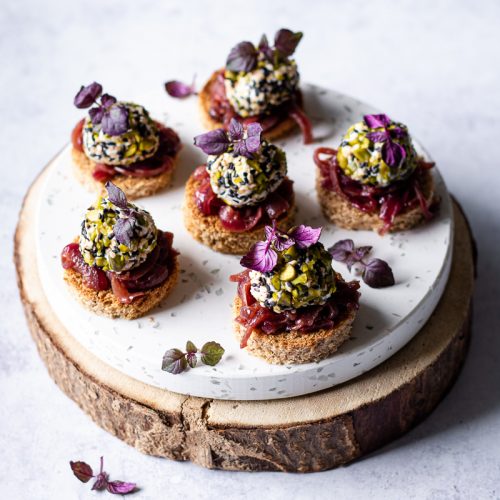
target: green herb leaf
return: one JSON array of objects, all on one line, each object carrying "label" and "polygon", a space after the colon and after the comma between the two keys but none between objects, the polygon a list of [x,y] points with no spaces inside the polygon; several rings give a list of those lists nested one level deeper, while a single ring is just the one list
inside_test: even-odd
[{"label": "green herb leaf", "polygon": [[201,350],[201,361],[205,364],[211,366],[215,366],[219,362],[223,355],[225,351],[223,347],[217,342],[212,341],[204,344]]},{"label": "green herb leaf", "polygon": [[178,374],[184,371],[187,367],[187,361],[184,353],[178,349],[171,349],[166,351],[163,357],[162,370],[166,371],[173,374]]},{"label": "green herb leaf", "polygon": [[196,347],[192,341],[187,341],[186,346],[186,351],[188,354],[191,353],[195,353],[198,351]]}]

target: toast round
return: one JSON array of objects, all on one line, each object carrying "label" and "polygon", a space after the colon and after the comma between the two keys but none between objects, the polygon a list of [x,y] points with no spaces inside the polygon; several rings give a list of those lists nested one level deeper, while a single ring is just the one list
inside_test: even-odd
[{"label": "toast round", "polygon": [[[201,213],[196,204],[195,199],[195,193],[198,183],[193,174],[189,178],[186,184],[183,207],[183,211],[185,227],[196,240],[211,248],[216,251],[227,254],[242,255],[246,253],[254,243],[263,240],[265,236],[264,231],[265,224],[259,223],[256,228],[246,232],[238,232],[230,231],[225,228],[217,215],[205,215]],[[277,226],[280,230],[285,231],[293,225],[296,209],[295,200],[292,200],[292,205],[288,213],[277,220]]]},{"label": "toast round", "polygon": [[[352,310],[332,329],[322,329],[312,332],[305,333],[295,332],[289,332],[274,334],[266,334],[257,329],[253,331],[245,348],[247,352],[262,359],[271,364],[301,364],[313,362],[317,362],[330,356],[349,338],[352,324],[356,315],[356,311]],[[244,337],[246,328],[234,319],[234,333],[239,342]],[[240,298],[236,296],[233,305],[234,318],[239,317],[239,312],[243,304]]]},{"label": "toast round", "polygon": [[[165,188],[170,185],[175,167],[175,162],[173,167],[158,175],[149,177],[131,177],[120,174],[115,175],[112,179],[112,182],[121,189],[130,200],[149,196]],[[89,159],[84,153],[73,148],[72,151],[74,173],[78,181],[89,191],[105,195],[106,191],[104,183],[93,178],[93,173],[96,163]]]},{"label": "toast round", "polygon": [[[321,176],[319,168],[317,168],[316,177],[316,187],[318,199],[324,215],[330,221],[342,228],[352,230],[371,230],[379,232],[384,227],[384,223],[379,217],[377,213],[369,214],[358,209],[342,196],[335,192],[324,188],[321,184]],[[413,228],[425,221],[425,217],[420,207],[420,205],[397,216],[388,232],[395,232],[408,230]],[[424,173],[423,194],[428,204],[432,204],[437,198],[434,191],[434,181],[431,173],[427,169]]]},{"label": "toast round", "polygon": [[[217,77],[220,70],[214,72],[210,78],[205,84],[199,93],[199,104],[201,119],[203,127],[209,130],[213,130],[222,127],[222,123],[212,118],[209,113],[210,107],[210,87]],[[296,122],[291,117],[287,117],[263,134],[266,139],[271,142],[286,135],[297,126]]]},{"label": "toast round", "polygon": [[96,291],[86,286],[83,282],[81,274],[71,268],[64,271],[64,279],[73,295],[87,308],[96,314],[113,318],[122,318],[130,320],[144,316],[170,294],[172,289],[178,281],[179,271],[179,267],[178,256],[175,256],[172,270],[167,280],[161,285],[145,292],[144,296],[137,298],[130,304],[122,304],[113,293],[111,289],[103,291]]}]

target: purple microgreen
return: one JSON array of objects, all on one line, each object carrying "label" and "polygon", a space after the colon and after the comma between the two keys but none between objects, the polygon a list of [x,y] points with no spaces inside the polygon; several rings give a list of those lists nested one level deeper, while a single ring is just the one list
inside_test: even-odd
[{"label": "purple microgreen", "polygon": [[116,136],[120,135],[124,133],[128,130],[129,126],[128,117],[129,114],[127,109],[123,106],[119,105],[112,105],[104,114],[101,121],[102,129],[105,134],[112,136]]},{"label": "purple microgreen", "polygon": [[92,123],[96,125],[101,123],[103,117],[106,110],[102,107],[97,107],[95,108],[91,108],[89,111],[89,115],[92,122]]},{"label": "purple microgreen", "polygon": [[384,129],[384,131],[377,131],[366,134],[366,137],[370,140],[374,142],[385,142],[388,138],[387,133]]},{"label": "purple microgreen", "polygon": [[[101,125],[103,132],[111,136],[121,135],[129,129],[129,113],[125,106],[118,104],[116,98],[106,93],[101,96],[102,90],[102,86],[95,82],[85,87],[82,87],[75,97],[74,102],[75,106],[79,108],[89,108],[89,115],[91,120],[94,125]],[[101,99],[98,101],[99,95]]]},{"label": "purple microgreen", "polygon": [[134,483],[119,481],[109,481],[109,474],[103,470],[103,458],[101,455],[100,460],[100,469],[98,474],[94,476],[91,467],[84,462],[79,461],[75,462],[70,461],[70,466],[74,474],[79,480],[85,483],[94,477],[96,478],[91,489],[99,491],[106,489],[113,494],[125,494],[133,492],[137,485]]},{"label": "purple microgreen", "polygon": [[332,246],[328,250],[334,260],[346,264],[350,273],[352,266],[357,265],[360,267],[362,279],[369,287],[377,288],[395,285],[395,282],[392,270],[386,262],[378,258],[374,258],[367,261],[365,259],[372,250],[372,246],[363,246],[356,248],[352,239],[346,239],[339,241]]},{"label": "purple microgreen", "polygon": [[176,80],[169,81],[165,83],[165,89],[169,96],[176,98],[185,98],[192,95],[196,94],[195,87],[195,79],[194,77],[191,85],[186,84],[180,81]]},{"label": "purple microgreen", "polygon": [[242,124],[237,120],[234,118],[232,118],[229,125],[228,131],[229,137],[231,141],[237,141],[243,139],[244,133],[244,128]]},{"label": "purple microgreen", "polygon": [[277,254],[266,240],[262,242],[258,242],[253,245],[250,250],[239,262],[242,266],[255,271],[264,272],[272,271],[277,263]]},{"label": "purple microgreen", "polygon": [[187,361],[184,353],[178,349],[171,349],[166,351],[163,357],[162,366],[162,370],[166,371],[173,374],[178,374],[184,371],[187,367]]},{"label": "purple microgreen", "polygon": [[125,193],[118,187],[114,184],[112,182],[108,181],[105,185],[108,194],[108,198],[111,203],[118,207],[122,209],[128,209],[128,202]]},{"label": "purple microgreen", "polygon": [[257,122],[253,122],[247,126],[247,138],[243,138],[243,135],[241,135],[241,140],[233,141],[233,145],[235,153],[244,156],[248,158],[252,158],[254,153],[256,153],[260,150],[261,144],[261,134],[263,130],[261,125]]},{"label": "purple microgreen", "polygon": [[266,35],[264,34],[263,34],[260,41],[258,46],[258,50],[270,61],[272,62],[273,60],[273,50],[270,46]]},{"label": "purple microgreen", "polygon": [[109,108],[118,101],[117,100],[114,96],[112,96],[110,95],[106,93],[107,94],[103,94],[100,100],[103,107],[105,108]]},{"label": "purple microgreen", "polygon": [[217,342],[212,341],[204,344],[201,349],[201,360],[205,365],[214,366],[219,362],[223,355],[225,351],[223,347]]},{"label": "purple microgreen", "polygon": [[87,86],[82,86],[76,95],[74,99],[74,104],[77,108],[82,109],[88,108],[94,104],[97,98],[101,95],[102,91],[102,87],[98,82],[94,82]]},{"label": "purple microgreen", "polygon": [[121,217],[116,221],[113,229],[116,239],[119,243],[124,245],[130,247],[134,235],[135,219],[133,216],[128,216],[126,217]]},{"label": "purple microgreen", "polygon": [[205,154],[212,155],[219,155],[227,151],[229,147],[230,142],[226,132],[224,129],[220,128],[220,129],[213,130],[203,134],[199,135],[194,138],[194,145],[200,148]]},{"label": "purple microgreen", "polygon": [[115,494],[127,494],[133,492],[136,488],[136,483],[127,482],[119,481],[112,481],[107,483],[107,489],[110,493]]},{"label": "purple microgreen", "polygon": [[88,464],[82,461],[78,461],[76,462],[70,461],[70,466],[74,474],[81,482],[86,483],[93,477],[94,477],[92,469]]},{"label": "purple microgreen", "polygon": [[387,165],[391,167],[395,167],[399,166],[403,162],[406,157],[406,152],[403,146],[395,142],[394,143],[389,137],[384,143],[382,147],[382,157],[384,161]]},{"label": "purple microgreen", "polygon": [[390,118],[385,114],[378,114],[374,115],[364,115],[364,120],[367,126],[371,128],[379,128],[384,127],[382,128],[388,127],[391,122]]},{"label": "purple microgreen", "polygon": [[300,248],[306,248],[318,242],[321,234],[322,228],[313,228],[309,226],[301,225],[294,228],[289,233],[290,238],[293,239],[295,244]]},{"label": "purple microgreen", "polygon": [[367,285],[373,288],[378,288],[391,286],[395,284],[393,272],[387,262],[377,258],[373,258],[365,264],[362,274],[362,278]]},{"label": "purple microgreen", "polygon": [[213,341],[205,343],[199,352],[193,342],[187,340],[186,347],[186,352],[176,349],[169,349],[164,355],[162,365],[162,370],[166,371],[172,374],[178,374],[190,368],[195,368],[199,359],[204,364],[211,366],[215,366],[220,360],[225,351],[218,343]]},{"label": "purple microgreen", "polygon": [[296,48],[300,41],[304,33],[298,32],[295,33],[288,29],[280,29],[275,36],[275,48],[278,53],[280,58],[286,58],[291,56],[295,52]]},{"label": "purple microgreen", "polygon": [[249,72],[253,70],[257,63],[257,57],[258,53],[253,44],[247,41],[243,41],[232,48],[227,58],[226,65],[227,69],[234,72]]}]

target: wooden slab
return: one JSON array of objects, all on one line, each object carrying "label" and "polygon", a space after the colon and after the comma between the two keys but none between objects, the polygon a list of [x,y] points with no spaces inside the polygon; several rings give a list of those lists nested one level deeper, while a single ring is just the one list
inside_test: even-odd
[{"label": "wooden slab", "polygon": [[43,172],[27,193],[20,215],[15,238],[15,259],[20,294],[31,333],[50,375],[63,391],[71,398],[101,427],[144,453],[179,460],[190,460],[205,467],[230,470],[319,471],[335,467],[353,460],[400,436],[429,414],[449,389],[458,373],[465,356],[469,337],[474,276],[474,252],[471,234],[464,216],[455,203],[456,232],[451,276],[444,295],[429,321],[409,344],[383,364],[354,380],[319,393],[290,399],[254,402],[221,401],[184,396],[144,384],[110,367],[83,348],[61,324],[49,306],[39,279],[34,248],[35,234],[34,222],[38,196],[44,177]]}]

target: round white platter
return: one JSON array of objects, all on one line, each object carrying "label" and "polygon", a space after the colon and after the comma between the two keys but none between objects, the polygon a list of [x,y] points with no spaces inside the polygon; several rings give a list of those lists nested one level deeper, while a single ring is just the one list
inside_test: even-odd
[{"label": "round white platter", "polygon": [[[261,400],[291,397],[318,391],[349,380],[371,369],[395,353],[412,338],[429,318],[444,290],[450,270],[453,229],[451,202],[444,183],[437,169],[433,169],[441,206],[439,215],[431,222],[414,230],[381,237],[372,232],[342,230],[326,222],[317,203],[314,186],[315,168],[312,158],[313,150],[320,145],[336,147],[344,131],[365,114],[377,112],[372,107],[340,93],[310,85],[304,85],[306,109],[314,124],[315,144],[304,146],[299,133],[275,142],[287,151],[290,178],[294,180],[298,207],[297,222],[324,227],[321,240],[327,248],[340,239],[352,238],[356,245],[373,245],[372,256],[386,260],[394,271],[396,286],[373,290],[361,282],[360,310],[354,324],[351,339],[333,356],[318,363],[299,365],[270,365],[240,349],[233,336],[231,306],[237,288],[228,277],[240,271],[239,257],[219,254],[194,241],[184,228],[181,208],[185,182],[194,168],[204,162],[204,155],[192,145],[192,137],[202,132],[195,98],[179,101],[163,96],[144,96],[138,101],[152,111],[152,115],[177,130],[184,145],[172,188],[154,196],[135,202],[151,212],[159,228],[174,232],[174,247],[180,251],[181,278],[172,295],[158,308],[142,319],[130,321],[100,317],[85,310],[70,295],[64,284],[60,258],[61,249],[78,234],[83,213],[95,199],[95,195],[84,190],[72,176],[70,146],[66,147],[51,164],[40,200],[37,225],[37,259],[44,289],[52,308],[68,331],[87,349],[109,365],[143,382],[175,392],[208,398],[238,400]],[[215,368],[202,365],[176,376],[161,370],[163,352],[174,347],[183,349],[188,339],[199,347],[208,340],[218,341],[226,350],[222,360]],[[334,267],[348,280],[357,278],[342,264],[334,263]]]}]

